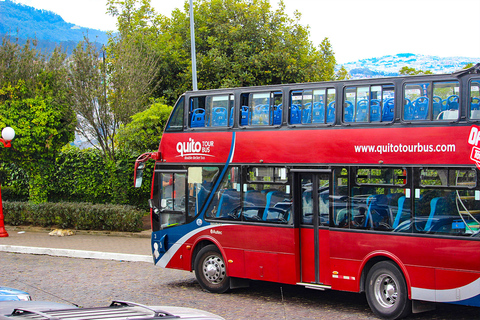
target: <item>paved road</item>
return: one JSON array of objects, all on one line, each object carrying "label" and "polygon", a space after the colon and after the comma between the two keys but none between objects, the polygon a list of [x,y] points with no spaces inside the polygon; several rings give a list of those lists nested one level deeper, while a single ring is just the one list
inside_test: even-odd
[{"label": "paved road", "polygon": [[[107,260],[59,257],[41,255],[0,252],[0,284],[24,290],[30,293],[35,300],[45,300],[63,302],[60,298],[85,307],[108,305],[114,299],[132,301],[145,304],[158,304],[193,307],[210,311],[228,319],[374,319],[363,295],[330,291],[323,292],[310,290],[299,287],[261,282],[253,282],[251,288],[239,289],[220,295],[203,292],[190,272],[158,268],[147,262],[126,262]],[[478,319],[479,309],[456,306],[440,305],[436,311],[411,316],[409,319]]]}]

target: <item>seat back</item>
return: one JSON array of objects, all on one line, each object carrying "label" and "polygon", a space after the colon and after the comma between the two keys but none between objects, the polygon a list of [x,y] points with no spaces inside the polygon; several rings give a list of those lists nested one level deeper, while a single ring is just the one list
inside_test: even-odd
[{"label": "seat back", "polygon": [[312,112],[312,122],[315,123],[324,123],[325,117],[325,107],[323,102],[316,102],[313,107]]},{"label": "seat back", "polygon": [[428,116],[428,107],[429,99],[425,97],[419,97],[413,102],[414,116],[414,120],[426,120]]},{"label": "seat back", "polygon": [[205,127],[205,110],[203,109],[197,108],[199,109],[194,109],[192,113],[191,123],[191,127]]},{"label": "seat back", "polygon": [[301,109],[299,105],[292,105],[290,109],[290,124],[300,124],[301,122]]},{"label": "seat back", "polygon": [[394,98],[390,98],[385,100],[383,107],[382,117],[382,121],[393,121],[394,117]]},{"label": "seat back", "polygon": [[370,102],[370,121],[380,121],[381,119],[381,108],[380,101],[376,99],[372,99]]},{"label": "seat back", "polygon": [[219,201],[217,212],[217,217],[223,217],[225,216],[234,209],[240,206],[240,194],[237,190],[233,189],[226,189],[222,194]]},{"label": "seat back", "polygon": [[223,107],[217,107],[212,109],[212,126],[214,127],[223,126],[227,126],[227,109]]},{"label": "seat back", "polygon": [[363,122],[367,121],[367,114],[368,104],[368,100],[364,99],[357,101],[357,105],[355,118],[355,122]]},{"label": "seat back", "polygon": [[335,120],[335,102],[333,101],[329,103],[327,109],[327,123],[333,123]]}]

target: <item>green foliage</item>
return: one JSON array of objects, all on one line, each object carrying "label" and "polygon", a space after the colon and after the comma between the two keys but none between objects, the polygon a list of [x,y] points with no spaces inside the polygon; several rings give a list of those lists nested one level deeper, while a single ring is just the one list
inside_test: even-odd
[{"label": "green foliage", "polygon": [[[334,76],[335,59],[328,39],[324,39],[321,45],[317,48],[309,40],[309,28],[300,24],[300,15],[297,11],[292,19],[285,12],[284,4],[280,3],[279,10],[273,11],[268,0],[251,1],[247,0],[199,0],[194,2],[195,28],[198,82],[198,89],[211,89],[225,87],[248,86],[328,80],[332,80]],[[156,93],[158,97],[165,97],[168,104],[173,104],[181,93],[191,89],[190,31],[188,6],[173,11],[171,18],[156,14],[150,6],[150,0],[109,0],[109,13],[118,19],[119,33],[140,41],[154,48],[159,58],[157,78],[159,83]]]},{"label": "green foliage", "polygon": [[336,80],[349,80],[351,78],[349,73],[343,65],[342,65],[338,71],[337,71],[335,76]]},{"label": "green foliage", "polygon": [[434,74],[429,70],[425,71],[421,70],[418,70],[412,67],[405,66],[401,68],[399,72],[400,75],[423,75]]},{"label": "green foliage", "polygon": [[26,202],[14,202],[4,201],[3,206],[5,223],[11,225],[29,225],[45,227],[55,227],[82,230],[107,230],[112,231],[135,232],[142,231],[143,227],[142,222],[142,217],[146,215],[146,211],[136,209],[132,206],[112,205],[111,204],[103,205],[87,203],[73,203],[67,202],[34,204]]},{"label": "green foliage", "polygon": [[119,148],[136,154],[141,154],[145,152],[157,150],[166,123],[173,108],[160,102],[154,102],[148,109],[132,116],[132,122],[119,128],[116,138]]}]

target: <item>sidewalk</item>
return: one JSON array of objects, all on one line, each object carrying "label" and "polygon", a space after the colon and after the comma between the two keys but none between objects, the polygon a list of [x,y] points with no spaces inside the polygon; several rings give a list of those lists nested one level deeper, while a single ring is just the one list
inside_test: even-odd
[{"label": "sidewalk", "polygon": [[57,256],[80,258],[103,259],[125,261],[140,261],[153,263],[153,259],[151,254],[150,235],[151,231],[144,231],[140,233],[98,232],[76,231],[75,235],[67,236],[50,236],[49,233],[52,230],[39,228],[26,228],[6,226],[9,237],[0,237],[0,252],[11,252],[33,254],[43,254]]}]

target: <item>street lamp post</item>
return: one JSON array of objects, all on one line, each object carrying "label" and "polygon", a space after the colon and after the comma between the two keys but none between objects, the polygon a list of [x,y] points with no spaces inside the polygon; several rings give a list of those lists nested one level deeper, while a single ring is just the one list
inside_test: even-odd
[{"label": "street lamp post", "polygon": [[[5,146],[3,147],[11,147],[11,141],[15,136],[15,132],[13,128],[9,127],[5,127],[2,131],[2,138],[0,138],[0,142]],[[8,237],[8,234],[4,226],[4,222],[3,207],[1,195],[1,188],[0,191],[0,237]]]}]

